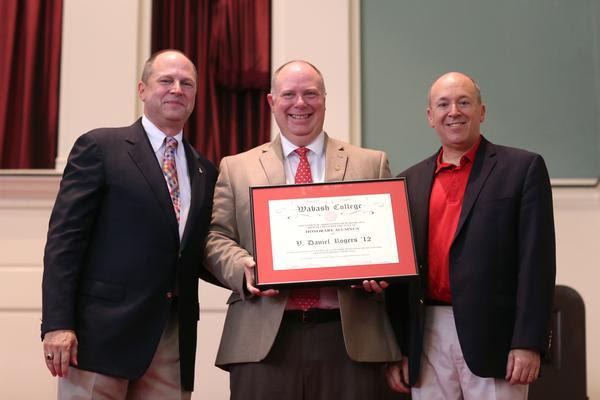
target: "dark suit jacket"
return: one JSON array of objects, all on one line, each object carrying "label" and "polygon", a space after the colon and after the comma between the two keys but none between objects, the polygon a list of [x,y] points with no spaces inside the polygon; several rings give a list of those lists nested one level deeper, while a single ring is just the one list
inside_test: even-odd
[{"label": "dark suit jacket", "polygon": [[[548,347],[548,332],[555,279],[555,244],[551,187],[545,163],[540,155],[517,149],[495,145],[482,138],[468,182],[456,233],[450,249],[449,262],[452,303],[459,340],[467,365],[477,376],[501,378],[505,377],[508,352],[514,348],[534,349],[543,353]],[[423,301],[427,283],[428,251],[429,201],[437,158],[436,154],[399,174],[406,177],[417,256],[421,278],[409,284],[402,284],[386,290],[392,319],[404,349],[409,353],[410,384],[415,384],[419,374],[423,335],[424,305]]]},{"label": "dark suit jacket", "polygon": [[198,296],[198,277],[213,279],[202,267],[204,241],[210,221],[216,170],[212,163],[196,153],[188,143],[184,141],[191,186],[191,205],[183,237],[180,241],[175,213],[161,169],[140,120],[129,127],[96,129],[81,136],[75,143],[68,160],[51,217],[44,257],[42,336],[50,330],[69,329],[75,330],[78,340],[78,366],[83,369],[133,380],[142,375],[150,363],[166,323],[176,290],[178,313],[182,385],[187,391],[193,388],[197,322],[199,313]]}]

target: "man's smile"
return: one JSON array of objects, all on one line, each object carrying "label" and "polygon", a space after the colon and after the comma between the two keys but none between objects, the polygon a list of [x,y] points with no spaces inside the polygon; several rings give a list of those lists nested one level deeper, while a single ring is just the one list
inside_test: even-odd
[{"label": "man's smile", "polygon": [[310,118],[312,116],[312,112],[311,114],[289,114],[287,115],[293,119],[302,120]]}]

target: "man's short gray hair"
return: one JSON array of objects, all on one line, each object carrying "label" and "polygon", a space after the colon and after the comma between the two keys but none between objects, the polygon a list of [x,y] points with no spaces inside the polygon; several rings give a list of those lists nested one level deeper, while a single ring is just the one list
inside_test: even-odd
[{"label": "man's short gray hair", "polygon": [[307,65],[316,71],[319,77],[323,92],[324,96],[326,93],[325,85],[323,76],[320,70],[316,66],[309,62],[305,60],[299,59],[294,59],[296,60],[291,60],[285,63],[279,67],[275,70],[272,76],[271,85],[271,91],[270,89],[271,94],[275,94],[274,91],[276,84],[278,76],[282,69],[291,64],[296,63],[301,63]]},{"label": "man's short gray hair", "polygon": [[152,54],[144,64],[141,77],[141,81],[147,84],[148,83],[148,79],[151,75],[153,71],[153,64],[157,57],[165,53],[172,52],[178,53],[185,57],[191,64],[193,68],[194,74],[195,79],[197,80],[197,70],[193,62],[189,58],[186,54],[179,50],[175,49],[163,49]]}]

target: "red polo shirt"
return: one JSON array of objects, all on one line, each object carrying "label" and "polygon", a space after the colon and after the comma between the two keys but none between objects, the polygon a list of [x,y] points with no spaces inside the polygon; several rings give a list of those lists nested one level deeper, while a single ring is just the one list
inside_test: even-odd
[{"label": "red polo shirt", "polygon": [[430,198],[429,219],[428,259],[428,284],[427,297],[432,300],[448,303],[452,301],[449,276],[449,252],[456,230],[462,207],[466,186],[481,139],[480,137],[473,147],[461,157],[459,166],[442,162],[443,149],[439,154],[437,160],[437,166]]}]

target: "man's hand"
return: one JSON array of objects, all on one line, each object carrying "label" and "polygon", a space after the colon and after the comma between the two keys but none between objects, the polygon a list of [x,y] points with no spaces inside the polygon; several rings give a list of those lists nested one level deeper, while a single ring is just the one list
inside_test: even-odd
[{"label": "man's hand", "polygon": [[508,380],[511,385],[518,384],[529,384],[538,378],[539,374],[541,360],[539,352],[526,349],[514,349],[509,352],[505,379]]},{"label": "man's hand", "polygon": [[257,296],[274,296],[279,294],[279,291],[274,289],[269,289],[265,291],[262,291],[254,286],[255,285],[254,272],[255,262],[251,257],[247,257],[243,260],[244,266],[244,270],[246,282],[246,288],[250,294]]},{"label": "man's hand", "polygon": [[374,280],[364,280],[361,285],[352,285],[351,287],[356,289],[357,288],[361,288],[365,290],[366,292],[378,294],[382,293],[384,289],[385,289],[390,285],[385,281],[380,281],[378,282]]},{"label": "man's hand", "polygon": [[69,363],[77,366],[77,352],[78,342],[74,331],[70,330],[56,330],[45,333],[43,343],[44,357],[47,367],[53,376],[66,377],[68,376]]},{"label": "man's hand", "polygon": [[408,367],[408,359],[404,356],[401,361],[396,363],[391,363],[387,365],[385,373],[388,384],[391,389],[398,392],[406,393],[410,393]]}]

